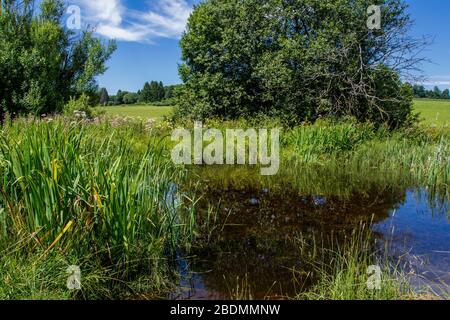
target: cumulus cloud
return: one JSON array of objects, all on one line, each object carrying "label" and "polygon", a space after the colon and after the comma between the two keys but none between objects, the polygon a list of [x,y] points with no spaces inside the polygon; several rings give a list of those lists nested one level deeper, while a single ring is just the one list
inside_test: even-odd
[{"label": "cumulus cloud", "polygon": [[86,23],[94,26],[97,33],[104,37],[123,41],[140,42],[150,42],[158,37],[173,38],[179,38],[185,29],[187,20],[192,11],[192,7],[187,0],[154,0],[146,2],[146,9],[142,10],[137,10],[127,7],[124,0],[72,0],[71,2],[78,5],[82,8],[83,18]]}]

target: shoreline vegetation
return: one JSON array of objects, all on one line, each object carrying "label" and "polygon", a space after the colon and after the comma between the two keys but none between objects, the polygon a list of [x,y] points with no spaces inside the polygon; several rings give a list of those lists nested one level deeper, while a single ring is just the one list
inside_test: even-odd
[{"label": "shoreline vegetation", "polygon": [[[450,222],[448,215],[450,176],[450,134],[449,89],[428,91],[412,78],[428,60],[423,55],[432,38],[411,36],[413,19],[404,0],[384,0],[369,6],[366,0],[339,1],[327,0],[278,1],[206,0],[186,9],[184,33],[180,34],[178,73],[181,85],[167,86],[157,81],[146,82],[139,92],[118,91],[115,97],[99,86],[98,77],[105,74],[118,43],[81,22],[80,9],[70,14],[65,0],[1,0],[0,28],[0,299],[176,299],[192,293],[199,283],[208,298],[251,299],[395,299],[448,298],[450,287],[434,288],[436,278],[424,279],[424,286],[414,286],[413,263],[421,264],[422,252],[430,256],[439,249],[447,253]],[[201,158],[222,160],[220,139],[227,130],[256,128],[262,137],[271,129],[273,149],[269,158],[279,172],[274,176],[260,176],[269,147],[251,131],[237,139],[249,148],[249,161],[260,165],[213,166],[201,165]],[[172,158],[177,127],[186,129],[181,136],[189,141],[191,130],[200,119],[211,141],[194,139],[195,166],[178,164]],[[414,253],[410,269],[402,265],[403,247],[391,252],[389,228],[379,223],[390,222],[398,210],[408,227],[421,226],[412,235],[402,232],[400,240],[424,251]],[[428,271],[447,272],[450,262],[445,258],[432,256]],[[165,33],[141,32],[134,40],[146,42]],[[368,271],[380,272],[381,281],[368,283]],[[116,76],[130,77],[121,60]],[[142,59],[137,60],[140,72],[151,66]],[[247,152],[238,147],[239,164]],[[408,213],[423,210],[422,220]],[[442,100],[414,100],[414,97],[434,97]],[[420,200],[411,200],[411,193],[422,195]],[[158,8],[169,14],[172,6]],[[210,154],[200,152],[206,143]],[[203,135],[199,128],[194,137]],[[427,238],[413,237],[425,233]]]},{"label": "shoreline vegetation", "polygon": [[[179,278],[176,267],[177,255],[194,247],[208,246],[207,233],[219,232],[220,228],[211,217],[201,217],[196,205],[204,187],[220,190],[269,187],[274,190],[282,190],[288,186],[304,194],[347,196],[375,185],[392,186],[402,183],[425,186],[444,201],[449,198],[450,161],[449,128],[419,125],[412,128],[390,131],[385,128],[348,121],[323,120],[285,130],[282,136],[281,170],[279,176],[263,178],[244,167],[218,169],[214,167],[191,168],[173,165],[170,159],[170,130],[177,126],[164,120],[149,126],[143,121],[129,120],[122,123],[107,120],[94,123],[58,117],[51,119],[23,118],[5,122],[1,132],[0,147],[0,169],[2,173],[0,218],[2,227],[0,234],[0,299],[30,299],[163,298],[173,289]],[[375,258],[366,247],[371,245],[366,227],[365,237],[356,235],[345,250],[327,251],[334,259],[333,267],[316,264],[316,273],[320,275],[311,290],[290,298],[311,299],[386,299],[420,298],[404,285],[404,276],[396,270],[383,275],[387,285],[375,295],[362,287],[361,281],[366,278],[366,267]],[[66,288],[66,268],[71,265],[79,265],[83,274],[82,290],[73,293]],[[239,126],[243,128],[259,124],[246,121],[223,122],[210,120],[204,126],[223,128]],[[240,287],[232,290],[237,298],[252,291],[241,283]],[[279,125],[271,120],[259,122],[261,126],[269,127]],[[357,285],[361,290],[352,290]]]}]

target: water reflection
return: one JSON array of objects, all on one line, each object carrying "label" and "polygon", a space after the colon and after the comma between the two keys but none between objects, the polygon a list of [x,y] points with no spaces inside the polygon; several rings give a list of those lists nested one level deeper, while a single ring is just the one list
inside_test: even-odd
[{"label": "water reflection", "polygon": [[450,285],[450,233],[449,212],[449,202],[442,202],[429,197],[427,190],[420,190],[419,192],[407,191],[405,200],[397,209],[392,211],[388,218],[374,225],[373,229],[383,234],[384,242],[388,244],[390,256],[400,257],[404,270],[409,273],[412,282],[415,287],[431,286],[435,291],[441,291],[443,287]]},{"label": "water reflection", "polygon": [[[193,251],[193,257],[183,260],[180,272],[184,275],[180,290],[172,297],[183,299],[226,299],[235,297],[235,288],[244,285],[248,286],[253,298],[280,298],[294,295],[308,288],[313,280],[310,273],[312,266],[307,262],[314,258],[314,247],[319,246],[327,248],[346,238],[361,223],[374,224],[374,230],[381,240],[380,247],[388,240],[394,257],[402,256],[404,266],[415,272],[415,280],[422,285],[442,281],[449,283],[450,265],[450,224],[448,219],[448,202],[436,201],[425,191],[417,193],[396,187],[379,190],[375,189],[345,197],[306,195],[290,190],[281,192],[263,188],[259,190],[219,190],[215,187],[205,193],[202,206],[206,212],[208,205],[220,203],[218,210],[219,225],[224,226],[209,245]],[[299,250],[299,238],[304,243],[309,243],[308,250]]]}]

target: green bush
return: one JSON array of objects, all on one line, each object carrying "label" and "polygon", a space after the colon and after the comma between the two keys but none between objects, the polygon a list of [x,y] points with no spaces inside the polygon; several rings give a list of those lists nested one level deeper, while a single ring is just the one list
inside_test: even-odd
[{"label": "green bush", "polygon": [[94,113],[94,109],[90,106],[90,99],[87,95],[83,94],[77,99],[73,98],[70,98],[69,102],[65,105],[63,110],[66,117],[74,117],[83,119],[87,118],[91,119]]},{"label": "green bush", "polygon": [[[410,118],[412,103],[411,92],[400,82],[399,73],[412,64],[406,54],[418,48],[418,44],[400,37],[408,30],[410,20],[403,0],[381,0],[375,2],[383,6],[383,30],[369,31],[367,25],[367,9],[370,4],[367,0],[345,1],[325,0],[321,1],[313,0],[294,1],[262,0],[207,0],[198,5],[189,19],[187,31],[181,41],[182,57],[184,61],[179,70],[181,77],[185,84],[179,98],[176,116],[182,118],[202,119],[219,117],[225,119],[252,118],[260,114],[277,117],[292,125],[306,120],[313,121],[322,117],[341,117],[352,116],[361,121],[370,121],[377,124],[386,123],[391,127],[402,126]],[[404,49],[405,56],[395,57],[396,53]],[[397,61],[400,65],[393,66],[391,61]]]}]

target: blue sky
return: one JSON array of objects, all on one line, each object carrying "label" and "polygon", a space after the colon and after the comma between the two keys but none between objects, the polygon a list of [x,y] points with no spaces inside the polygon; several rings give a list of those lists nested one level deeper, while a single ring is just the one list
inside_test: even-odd
[{"label": "blue sky", "polygon": [[[115,94],[118,89],[136,91],[141,88],[146,81],[155,80],[162,81],[166,84],[173,84],[180,83],[177,69],[180,62],[180,50],[178,44],[179,39],[185,27],[186,21],[196,0],[67,0],[67,4],[73,4],[81,6],[82,22],[96,27],[97,33],[104,38],[116,38],[118,42],[118,49],[108,63],[108,71],[98,79],[100,86],[106,87],[111,94]],[[415,23],[412,34],[416,36],[428,35],[434,37],[434,43],[423,53],[434,63],[428,63],[422,67],[428,79],[425,85],[430,86],[438,85],[442,88],[450,88],[450,0],[405,0],[410,6],[409,10]]]}]

